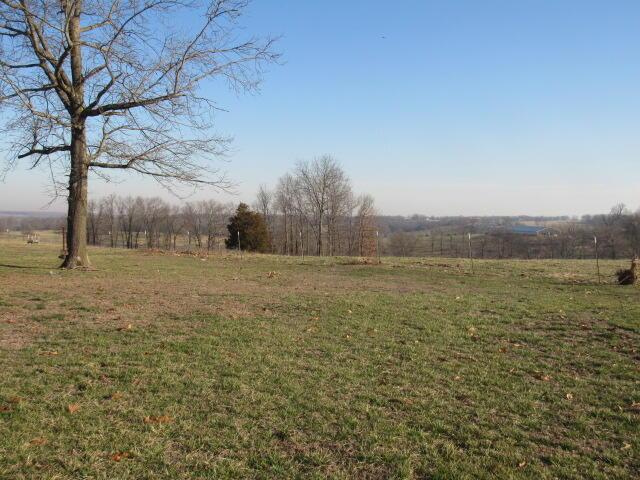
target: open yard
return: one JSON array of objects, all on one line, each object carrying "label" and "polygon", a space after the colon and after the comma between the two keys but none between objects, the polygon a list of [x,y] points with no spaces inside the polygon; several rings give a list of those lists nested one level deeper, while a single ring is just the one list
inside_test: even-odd
[{"label": "open yard", "polygon": [[639,478],[640,464],[640,288],[612,285],[613,270],[628,266],[627,260],[601,263],[605,285],[598,285],[593,261],[477,261],[472,275],[466,260],[384,259],[380,266],[343,258],[291,258],[221,253],[208,258],[108,249],[91,249],[95,272],[57,271],[59,246],[26,244],[20,239],[0,239],[0,478],[89,478],[93,479],[224,478]]}]

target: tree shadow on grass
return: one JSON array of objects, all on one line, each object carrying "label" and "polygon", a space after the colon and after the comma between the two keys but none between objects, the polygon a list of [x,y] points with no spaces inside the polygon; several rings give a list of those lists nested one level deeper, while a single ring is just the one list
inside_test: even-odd
[{"label": "tree shadow on grass", "polygon": [[0,263],[0,267],[10,268],[17,269],[26,269],[43,270],[47,270],[49,269],[41,267],[33,266],[20,265],[6,264]]}]

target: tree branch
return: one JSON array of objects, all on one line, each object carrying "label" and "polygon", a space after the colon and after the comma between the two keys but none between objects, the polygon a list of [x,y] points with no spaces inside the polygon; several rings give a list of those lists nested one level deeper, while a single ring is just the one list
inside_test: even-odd
[{"label": "tree branch", "polygon": [[108,104],[96,107],[92,109],[86,108],[83,113],[83,117],[90,117],[102,115],[109,112],[127,110],[139,107],[154,105],[169,100],[178,98],[184,95],[180,93],[173,93],[152,98],[133,101]]},{"label": "tree branch", "polygon": [[31,148],[28,152],[18,155],[18,158],[22,159],[32,155],[49,155],[53,153],[64,151],[70,151],[71,147],[68,145],[59,145],[57,146],[46,147],[38,148]]}]

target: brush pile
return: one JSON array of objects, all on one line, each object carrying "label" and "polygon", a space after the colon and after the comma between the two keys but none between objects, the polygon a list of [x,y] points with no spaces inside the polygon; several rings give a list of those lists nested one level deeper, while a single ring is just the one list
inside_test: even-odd
[{"label": "brush pile", "polygon": [[638,257],[634,257],[631,264],[631,268],[627,269],[621,269],[616,272],[617,281],[619,285],[632,285],[636,283],[637,279],[637,269],[639,261]]}]

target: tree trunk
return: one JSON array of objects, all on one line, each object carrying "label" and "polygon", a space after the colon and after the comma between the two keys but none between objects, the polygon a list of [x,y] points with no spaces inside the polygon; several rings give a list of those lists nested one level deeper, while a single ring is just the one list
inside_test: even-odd
[{"label": "tree trunk", "polygon": [[79,267],[89,268],[90,264],[87,249],[87,191],[88,165],[86,135],[86,122],[82,115],[84,101],[82,57],[80,38],[81,29],[80,24],[80,13],[82,9],[82,0],[78,0],[75,4],[72,16],[69,21],[69,36],[71,43],[70,57],[73,86],[71,125],[71,149],[70,153],[71,167],[69,177],[69,185],[67,227],[67,245],[68,251],[61,267],[71,269]]},{"label": "tree trunk", "polygon": [[72,131],[71,154],[71,169],[69,177],[69,185],[67,227],[67,245],[68,251],[61,268],[73,269],[79,267],[87,268],[91,266],[87,251],[87,189],[88,169],[86,157],[86,144],[84,128],[84,123],[73,127]]}]

